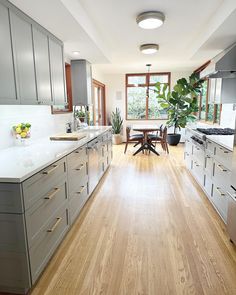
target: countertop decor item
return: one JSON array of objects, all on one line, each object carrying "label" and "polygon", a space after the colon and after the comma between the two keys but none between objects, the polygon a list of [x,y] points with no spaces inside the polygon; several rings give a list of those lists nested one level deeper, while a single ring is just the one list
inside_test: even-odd
[{"label": "countertop decor item", "polygon": [[15,125],[12,127],[13,135],[14,136],[16,140],[16,144],[19,145],[23,145],[27,142],[25,141],[30,138],[31,134],[31,124],[29,123],[21,123],[16,125]]},{"label": "countertop decor item", "polygon": [[113,136],[113,144],[121,144],[122,142],[121,129],[122,131],[123,119],[121,118],[121,114],[119,109],[117,107],[115,111],[116,112],[112,112],[111,117],[112,130]]},{"label": "countertop decor item", "polygon": [[197,119],[194,113],[198,112],[198,101],[197,99],[201,92],[202,85],[205,80],[199,79],[199,74],[194,73],[189,76],[188,82],[185,78],[179,79],[176,84],[173,88],[173,92],[168,89],[168,84],[157,82],[155,90],[156,94],[161,107],[167,111],[168,115],[168,119],[167,123],[168,127],[173,127],[174,132],[167,135],[167,140],[170,145],[176,145],[179,143],[181,135],[177,133],[177,129],[185,128],[187,123],[193,121]]}]

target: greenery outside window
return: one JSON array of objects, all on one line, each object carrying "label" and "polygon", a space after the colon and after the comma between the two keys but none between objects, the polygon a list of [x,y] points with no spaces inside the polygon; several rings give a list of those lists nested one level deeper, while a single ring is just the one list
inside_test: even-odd
[{"label": "greenery outside window", "polygon": [[[167,112],[160,107],[154,91],[154,87],[157,82],[166,83],[170,86],[170,73],[169,72],[165,73],[158,73],[130,74],[126,74],[126,120],[146,120],[167,119]],[[149,87],[149,96],[147,96],[147,87]]]},{"label": "greenery outside window", "polygon": [[199,101],[199,119],[206,122],[213,123],[220,123],[221,108],[221,104],[218,104],[208,103],[208,92],[209,85],[208,80],[207,78],[203,84],[202,91]]}]

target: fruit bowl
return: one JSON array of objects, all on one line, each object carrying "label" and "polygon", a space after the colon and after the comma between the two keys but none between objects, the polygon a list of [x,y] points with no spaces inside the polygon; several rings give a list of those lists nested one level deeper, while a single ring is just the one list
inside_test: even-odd
[{"label": "fruit bowl", "polygon": [[30,130],[31,132],[31,124],[29,123],[21,123],[12,127],[13,136],[14,136],[16,140],[23,142],[28,139],[29,139],[31,135]]}]

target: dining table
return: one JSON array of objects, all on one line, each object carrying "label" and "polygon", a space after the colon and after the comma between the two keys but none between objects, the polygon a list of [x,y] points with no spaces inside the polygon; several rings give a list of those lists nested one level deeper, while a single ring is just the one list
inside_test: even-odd
[{"label": "dining table", "polygon": [[142,151],[150,151],[159,156],[160,155],[155,149],[152,144],[148,142],[148,133],[154,132],[158,132],[160,129],[161,128],[156,125],[133,125],[132,128],[133,132],[134,131],[142,132],[144,136],[144,139],[143,143],[139,149],[133,154],[134,156]]}]

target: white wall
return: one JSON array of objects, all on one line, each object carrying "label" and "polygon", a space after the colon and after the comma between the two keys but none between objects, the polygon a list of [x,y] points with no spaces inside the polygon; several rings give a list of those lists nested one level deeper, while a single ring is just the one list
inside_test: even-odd
[{"label": "white wall", "polygon": [[[155,124],[159,125],[166,121],[162,120],[154,120],[156,121],[150,120],[151,121],[143,120],[134,121],[130,120],[125,120],[125,107],[126,109],[125,102],[125,75],[123,74],[113,74],[109,75],[104,75],[106,87],[106,93],[107,117],[109,118],[111,112],[117,107],[121,110],[121,114],[124,119],[124,131],[126,127],[126,125],[141,124]],[[188,76],[192,73],[190,72],[172,72],[171,75],[171,88],[175,85],[177,80],[183,77],[190,77]],[[121,94],[121,99],[117,99],[117,95],[119,97],[120,92]]]},{"label": "white wall", "polygon": [[20,105],[16,106],[8,105],[0,106],[0,150],[9,147],[14,144],[14,139],[11,132],[13,126],[19,123],[28,122],[32,124],[31,141],[57,133],[64,132],[66,123],[72,121],[72,114],[59,114],[51,115],[51,106],[26,106]]},{"label": "white wall", "polygon": [[221,127],[235,128],[235,124],[236,112],[235,105],[233,104],[223,104],[222,106],[221,119],[220,123]]}]

